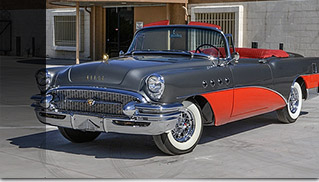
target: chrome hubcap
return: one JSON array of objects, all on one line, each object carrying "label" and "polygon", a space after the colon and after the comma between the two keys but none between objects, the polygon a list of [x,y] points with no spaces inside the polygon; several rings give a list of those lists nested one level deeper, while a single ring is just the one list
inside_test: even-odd
[{"label": "chrome hubcap", "polygon": [[179,142],[185,142],[189,140],[192,136],[193,135],[195,126],[193,114],[189,111],[186,108],[186,110],[182,112],[178,121],[175,127],[172,131],[172,134],[175,140]]},{"label": "chrome hubcap", "polygon": [[296,113],[298,109],[299,105],[299,94],[296,88],[292,88],[291,91],[289,99],[289,108],[292,113]]}]

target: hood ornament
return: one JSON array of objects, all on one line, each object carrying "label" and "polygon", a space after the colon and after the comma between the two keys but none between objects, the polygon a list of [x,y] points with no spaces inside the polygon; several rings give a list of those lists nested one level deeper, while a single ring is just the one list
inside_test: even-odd
[{"label": "hood ornament", "polygon": [[102,59],[103,59],[102,62],[107,63],[108,63],[109,57],[109,55],[107,54],[103,54]]}]

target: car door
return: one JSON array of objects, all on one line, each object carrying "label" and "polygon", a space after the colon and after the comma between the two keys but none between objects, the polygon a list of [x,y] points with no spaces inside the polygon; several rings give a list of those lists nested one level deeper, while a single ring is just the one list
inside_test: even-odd
[{"label": "car door", "polygon": [[273,108],[273,103],[278,99],[272,89],[273,87],[273,81],[271,69],[268,64],[267,60],[249,59],[240,59],[238,63],[230,66],[234,81],[234,99],[233,108],[231,116],[231,120],[237,120],[261,114],[267,112]]}]

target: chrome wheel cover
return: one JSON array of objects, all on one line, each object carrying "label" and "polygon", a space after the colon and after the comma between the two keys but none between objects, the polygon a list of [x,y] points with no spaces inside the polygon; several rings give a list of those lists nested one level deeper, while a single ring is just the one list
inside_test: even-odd
[{"label": "chrome wheel cover", "polygon": [[299,94],[297,88],[293,87],[291,90],[291,93],[290,94],[288,104],[289,102],[289,108],[291,112],[292,113],[296,113],[299,107]]},{"label": "chrome wheel cover", "polygon": [[175,140],[182,143],[188,141],[192,136],[194,132],[195,128],[195,123],[193,114],[188,110],[186,108],[181,114],[179,119],[175,126],[175,128],[171,131],[173,136]]}]

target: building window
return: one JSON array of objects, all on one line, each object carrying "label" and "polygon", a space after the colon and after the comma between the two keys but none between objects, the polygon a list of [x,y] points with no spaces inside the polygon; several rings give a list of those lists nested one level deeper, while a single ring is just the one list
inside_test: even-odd
[{"label": "building window", "polygon": [[221,26],[222,31],[226,34],[232,34],[234,39],[236,37],[235,32],[235,13],[233,12],[225,12],[223,13],[195,13],[195,21],[213,24]]},{"label": "building window", "polygon": [[[75,10],[68,10],[66,11],[57,11],[53,12],[53,46],[55,50],[74,51],[76,50],[76,14]],[[82,51],[83,43],[83,32],[84,28],[83,23],[83,13],[84,12],[80,11],[80,51]]]},{"label": "building window", "polygon": [[54,21],[55,43],[56,46],[66,46],[75,47],[76,45],[76,16],[55,16],[54,19]]},{"label": "building window", "polygon": [[241,5],[229,6],[199,6],[195,5],[191,7],[191,20],[201,22],[215,24],[221,26],[222,31],[226,34],[232,34],[235,42],[235,46],[238,47],[242,47],[243,45],[243,6]]}]

